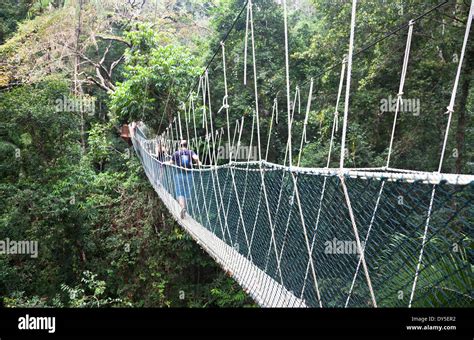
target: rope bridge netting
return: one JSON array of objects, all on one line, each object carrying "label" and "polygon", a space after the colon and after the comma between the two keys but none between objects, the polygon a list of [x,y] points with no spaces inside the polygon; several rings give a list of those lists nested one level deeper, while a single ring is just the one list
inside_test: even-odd
[{"label": "rope bridge netting", "polygon": [[[297,101],[291,102],[287,58],[288,136],[283,165],[271,163],[267,159],[274,119],[278,119],[278,107],[276,99],[267,137],[260,134],[255,60],[253,64],[255,93],[255,108],[251,124],[250,146],[257,145],[257,161],[237,161],[244,125],[244,118],[236,121],[235,129],[214,129],[207,71],[200,79],[197,94],[191,94],[182,120],[180,113],[158,138],[147,134],[147,128],[141,124],[134,130],[132,141],[136,152],[153,187],[175,218],[190,234],[261,306],[277,307],[378,307],[473,306],[473,264],[472,241],[474,218],[474,175],[442,174],[441,171],[462,64],[474,11],[474,0],[471,5],[464,42],[448,111],[449,116],[438,172],[424,172],[390,168],[390,158],[409,57],[414,21],[410,22],[390,145],[386,166],[379,168],[349,169],[344,167],[356,5],[354,0],[352,7],[351,34],[348,55],[343,60],[327,166],[323,168],[305,168],[300,166],[301,150],[293,163],[291,130]],[[206,164],[188,169],[167,162],[157,154],[157,149],[177,150],[180,139],[187,139],[193,149],[207,160]],[[340,119],[338,112],[344,80],[346,80],[342,125],[341,160],[339,169],[329,167],[334,138]],[[248,46],[255,58],[252,5],[249,0],[247,7],[247,31],[245,39],[245,58]],[[231,146],[231,155],[228,163],[219,165],[217,152],[226,135]],[[225,66],[225,47],[222,43],[225,95],[221,109],[228,118],[230,109]],[[201,92],[202,127],[206,132],[204,137],[197,137],[195,107]],[[180,219],[180,207],[176,198],[184,187],[186,191],[187,216]],[[313,85],[311,81],[303,133],[298,143],[305,141]],[[284,0],[285,22],[286,27],[286,4]]]}]

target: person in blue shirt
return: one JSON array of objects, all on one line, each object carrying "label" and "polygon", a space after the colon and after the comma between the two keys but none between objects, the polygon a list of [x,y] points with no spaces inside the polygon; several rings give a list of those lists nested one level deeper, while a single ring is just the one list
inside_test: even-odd
[{"label": "person in blue shirt", "polygon": [[198,156],[194,151],[188,149],[188,144],[186,140],[181,140],[180,145],[180,149],[173,154],[169,163],[177,165],[178,167],[175,177],[176,196],[181,209],[180,215],[181,219],[184,219],[186,214],[186,200],[190,198],[193,185],[193,175],[192,170],[195,162],[199,167],[201,163]]}]

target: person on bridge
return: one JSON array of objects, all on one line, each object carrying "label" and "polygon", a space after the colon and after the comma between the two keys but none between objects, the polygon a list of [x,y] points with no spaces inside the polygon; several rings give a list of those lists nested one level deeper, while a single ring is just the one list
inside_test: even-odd
[{"label": "person on bridge", "polygon": [[167,150],[163,144],[162,139],[161,141],[158,137],[155,143],[155,151],[153,155],[154,156],[155,156],[159,163],[157,173],[158,171],[157,181],[158,179],[158,185],[161,185],[163,177],[164,167],[164,163],[165,165],[167,158],[168,160],[170,156],[168,155]]},{"label": "person on bridge", "polygon": [[157,139],[157,140],[155,144],[155,153],[157,160],[161,163],[165,163],[166,161],[167,155],[167,151],[163,144],[161,140]]},{"label": "person on bridge", "polygon": [[180,149],[174,153],[169,163],[177,165],[179,168],[175,176],[175,183],[177,200],[181,208],[180,217],[184,219],[186,212],[186,199],[190,198],[193,187],[193,173],[190,171],[193,167],[193,161],[200,167],[201,163],[197,154],[193,151],[188,149],[188,144],[186,140],[181,140],[180,145]]}]

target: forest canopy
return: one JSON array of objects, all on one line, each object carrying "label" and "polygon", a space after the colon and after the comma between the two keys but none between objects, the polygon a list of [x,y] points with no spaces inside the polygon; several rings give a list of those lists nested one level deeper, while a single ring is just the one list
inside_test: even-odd
[{"label": "forest canopy", "polygon": [[[163,132],[188,102],[207,66],[216,129],[227,128],[226,116],[216,113],[223,104],[224,93],[223,64],[220,49],[224,38],[232,130],[240,117],[251,117],[255,109],[251,51],[245,59],[246,12],[230,27],[245,4],[245,0],[104,0],[5,0],[0,5],[0,174],[0,239],[38,239],[40,258],[0,256],[0,302],[7,306],[60,306],[83,307],[122,306],[196,307],[219,306],[223,307],[254,306],[253,301],[176,223],[153,191],[131,147],[119,137],[121,125],[142,120],[154,136]],[[398,90],[408,29],[397,30],[387,39],[377,40],[442,2],[413,0],[393,1],[361,0],[356,28],[350,115],[347,139],[347,167],[383,167],[388,152],[393,116],[392,106]],[[393,167],[429,171],[437,171],[447,120],[446,107],[449,103],[469,7],[468,0],[452,0],[437,8],[415,24],[405,91],[406,103],[412,103],[400,115],[392,153]],[[300,165],[310,167],[325,167],[343,58],[349,46],[350,1],[292,0],[289,10],[289,63],[292,99],[298,87],[300,99],[290,102],[297,107],[292,134],[301,136],[304,125],[304,112],[311,78],[314,90]],[[255,61],[262,131],[268,131],[275,97],[281,109],[287,107],[282,1],[254,0]],[[474,44],[471,39],[467,47],[443,172],[474,174],[473,160],[474,68]],[[273,142],[267,159],[282,164],[288,135],[286,109],[282,109],[280,123],[273,127],[278,138]],[[251,136],[243,134],[242,142],[249,144]],[[196,121],[202,122],[201,112],[196,109]],[[249,83],[242,82],[245,66]],[[294,155],[300,151],[300,144],[294,143]],[[333,152],[340,153],[340,144],[335,143]],[[338,159],[334,156],[330,166],[338,166]],[[199,136],[206,131],[199,125]]]}]

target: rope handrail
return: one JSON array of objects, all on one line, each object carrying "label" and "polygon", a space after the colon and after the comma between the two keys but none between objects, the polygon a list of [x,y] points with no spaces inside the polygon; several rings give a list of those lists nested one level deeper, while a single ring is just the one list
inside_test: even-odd
[{"label": "rope handrail", "polygon": [[[203,169],[195,168],[186,171],[192,174],[191,181],[184,181],[180,174],[184,169],[172,164],[161,162],[152,154],[153,142],[146,140],[139,128],[132,140],[137,154],[151,183],[174,217],[221,266],[234,277],[261,306],[275,307],[332,306],[376,306],[369,302],[371,297],[354,274],[362,263],[357,255],[363,252],[377,306],[404,306],[404,299],[394,298],[407,289],[411,275],[397,277],[402,265],[408,270],[414,270],[416,263],[410,259],[416,257],[424,208],[432,193],[429,186],[436,182],[436,204],[432,205],[430,227],[431,239],[436,239],[436,249],[427,239],[424,251],[425,272],[420,269],[417,299],[413,300],[418,307],[426,298],[427,291],[439,292],[426,276],[435,277],[440,272],[430,272],[430,268],[438,265],[439,261],[456,261],[456,271],[449,271],[438,278],[444,287],[459,281],[457,269],[469,274],[470,263],[462,262],[464,251],[452,252],[452,241],[462,247],[462,241],[469,235],[459,231],[470,228],[463,216],[468,214],[474,200],[474,176],[457,174],[390,172],[379,169],[353,169],[289,167],[263,161],[253,162],[232,162]],[[273,208],[280,200],[280,214],[272,214],[274,229],[272,238],[265,213],[257,213],[257,206],[263,194],[259,189],[262,171],[265,171],[265,183],[271,190],[267,191],[269,203]],[[180,217],[178,204],[175,199],[177,190],[187,184],[189,211],[184,220]],[[468,300],[446,300],[454,305],[470,304],[470,286],[450,287],[455,294]],[[350,243],[353,238],[351,222],[356,223],[360,239],[357,246]],[[216,172],[224,185],[228,182],[227,190],[212,184]],[[326,187],[324,199],[315,201],[315,193],[321,192],[324,181]],[[344,204],[345,196],[351,197],[351,219]],[[246,176],[247,199],[242,201],[243,181]],[[299,218],[288,219],[288,212],[293,210]],[[281,173],[289,173],[285,182],[280,181]],[[316,223],[317,212],[322,205],[321,213]],[[339,190],[343,180],[346,190]],[[308,227],[305,233],[302,227],[303,222]],[[448,236],[446,243],[440,243],[443,238]],[[288,188],[278,191],[280,185]],[[383,186],[384,195],[378,195]],[[277,247],[277,253],[268,250]],[[400,233],[407,235],[400,240]],[[258,227],[251,230],[256,221]],[[355,193],[359,199],[352,199]],[[339,255],[338,246],[343,250]],[[294,189],[298,185],[298,194]]]},{"label": "rope handrail", "polygon": [[[474,175],[465,174],[445,173],[417,171],[379,167],[377,168],[345,168],[342,172],[343,176],[352,177],[378,179],[385,179],[393,181],[400,181],[411,182],[420,181],[431,184],[439,184],[443,183],[455,185],[466,185],[474,182]],[[332,176],[337,176],[340,172],[339,168],[319,167],[303,167],[293,166],[291,167],[266,161],[237,161],[233,160],[225,164],[217,165],[213,164],[209,165],[204,164],[197,168],[187,169],[174,164],[168,164],[168,166],[190,172],[201,172],[214,171],[215,169],[228,168],[232,167],[237,170],[242,170],[249,171],[244,167],[255,165],[264,164],[268,169],[284,170],[302,174]],[[144,148],[145,152],[157,161],[161,163],[151,152]],[[139,143],[156,143],[154,139],[147,140],[143,139]]]}]

